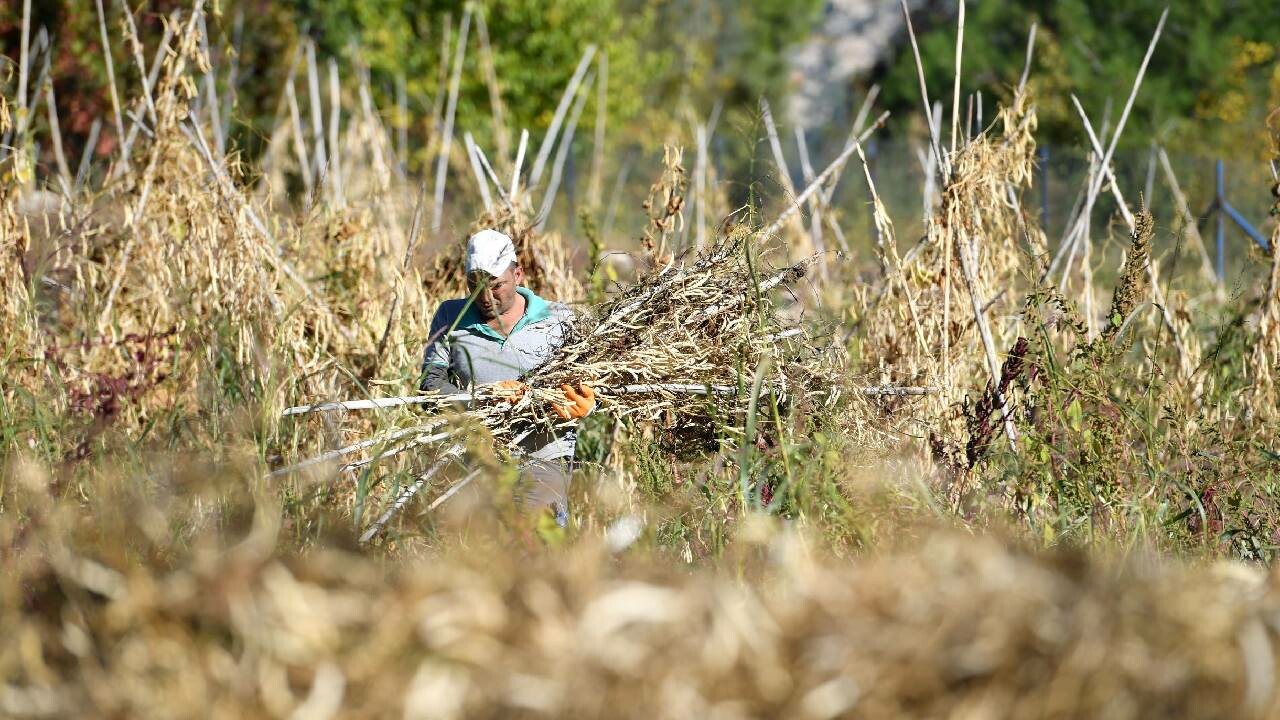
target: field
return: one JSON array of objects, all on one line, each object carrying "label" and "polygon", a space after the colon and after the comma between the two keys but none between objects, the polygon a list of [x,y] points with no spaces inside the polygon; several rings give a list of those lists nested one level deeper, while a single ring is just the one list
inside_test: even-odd
[{"label": "field", "polygon": [[[435,717],[1280,717],[1280,591],[1271,572],[1280,541],[1280,225],[1263,226],[1270,244],[1233,257],[1233,286],[1221,283],[1190,212],[1170,202],[1149,213],[1138,189],[1111,178],[1110,157],[1125,120],[1095,144],[1077,208],[1050,231],[1038,215],[1035,81],[1020,85],[984,126],[963,128],[959,112],[924,135],[937,172],[925,222],[889,217],[863,148],[892,118],[866,107],[841,151],[794,188],[790,172],[771,172],[737,208],[706,154],[706,135],[654,141],[652,175],[570,213],[552,212],[589,85],[569,87],[548,138],[522,138],[516,155],[486,157],[450,114],[424,151],[442,159],[425,178],[403,172],[393,138],[360,76],[283,88],[278,127],[251,160],[220,135],[199,1],[166,29],[164,55],[133,44],[138,70],[119,96],[133,144],[73,175],[26,64],[0,80],[0,359],[0,716]],[[285,413],[286,408],[414,394],[430,317],[439,301],[464,294],[461,241],[483,226],[515,236],[534,290],[572,304],[582,323],[569,349],[530,380],[538,399],[555,399],[561,381],[590,381],[603,389],[601,409],[583,421],[569,528],[517,515],[512,507],[511,435],[538,410],[504,405],[482,390],[465,414],[424,399],[386,409]],[[865,195],[853,208],[831,201],[840,178]],[[760,113],[761,148],[779,146],[768,106]],[[648,198],[618,211],[617,196]],[[51,141],[59,162],[39,161]]]}]

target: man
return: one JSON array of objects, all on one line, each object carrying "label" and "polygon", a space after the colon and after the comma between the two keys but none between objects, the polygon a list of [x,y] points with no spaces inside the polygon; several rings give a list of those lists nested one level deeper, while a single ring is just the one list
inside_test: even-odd
[{"label": "man", "polygon": [[[466,391],[478,385],[496,384],[517,397],[526,389],[520,379],[529,371],[545,363],[562,344],[573,313],[563,304],[546,301],[523,286],[524,272],[509,236],[488,228],[469,237],[465,266],[470,297],[442,302],[431,323],[429,344],[425,349],[421,390],[452,394]],[[551,433],[537,434],[522,443],[527,455],[521,464],[516,499],[523,509],[533,512],[550,511],[561,528],[567,524],[569,484],[577,432],[567,430],[558,437]],[[562,417],[582,418],[594,408],[594,393],[586,386],[566,392],[573,404],[553,408]]]}]

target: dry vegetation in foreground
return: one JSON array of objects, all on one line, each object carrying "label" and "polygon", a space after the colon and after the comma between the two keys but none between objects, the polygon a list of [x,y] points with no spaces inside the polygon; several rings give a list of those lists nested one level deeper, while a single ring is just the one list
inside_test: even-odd
[{"label": "dry vegetation in foreground", "polygon": [[[942,153],[940,198],[924,238],[901,245],[873,190],[875,262],[806,260],[818,228],[751,208],[732,214],[698,250],[678,245],[687,188],[678,150],[652,191],[636,282],[620,291],[581,269],[600,238],[572,242],[536,228],[535,187],[499,196],[474,226],[498,225],[515,235],[538,290],[579,303],[585,334],[627,320],[605,348],[578,343],[532,382],[544,395],[570,374],[656,385],[723,384],[734,388],[720,403],[695,401],[670,389],[612,396],[584,430],[576,516],[565,534],[510,517],[502,428],[528,409],[484,405],[448,421],[479,473],[480,492],[428,509],[460,474],[432,477],[371,546],[356,539],[437,456],[419,409],[280,417],[288,405],[400,394],[412,389],[433,304],[459,290],[455,239],[428,232],[421,194],[391,168],[385,132],[366,105],[330,136],[340,171],[314,178],[294,161],[312,135],[285,121],[256,170],[217,150],[191,100],[207,59],[199,47],[199,5],[177,25],[154,87],[125,100],[148,130],[87,185],[37,190],[29,107],[5,78],[0,133],[15,138],[0,164],[0,454],[0,714],[133,716],[534,715],[1261,717],[1280,716],[1276,669],[1280,593],[1263,568],[1280,547],[1280,453],[1272,429],[1280,419],[1280,252],[1255,253],[1256,284],[1232,299],[1178,263],[1197,252],[1195,231],[1129,205],[1098,162],[1083,195],[1116,199],[1115,231],[1090,229],[1087,210],[1061,243],[1050,243],[1022,202],[1033,176],[1035,105],[1024,87],[990,128]],[[364,441],[340,458],[284,474],[288,465]],[[884,387],[937,388],[920,396],[865,392]],[[822,183],[861,151],[851,143]],[[285,190],[307,175],[305,198]],[[362,87],[342,95],[359,109]],[[1119,266],[1113,285],[1096,277]]]}]

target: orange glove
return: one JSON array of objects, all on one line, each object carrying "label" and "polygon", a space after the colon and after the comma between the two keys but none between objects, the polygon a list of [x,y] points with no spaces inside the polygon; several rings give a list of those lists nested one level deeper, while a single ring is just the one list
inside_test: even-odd
[{"label": "orange glove", "polygon": [[522,399],[528,390],[528,386],[523,382],[516,380],[506,380],[493,383],[492,386],[495,390],[495,397],[500,400],[508,402],[514,405]]},{"label": "orange glove", "polygon": [[563,419],[579,419],[584,417],[596,407],[595,392],[587,384],[579,384],[577,390],[567,384],[562,384],[560,388],[569,404],[554,403],[552,407],[557,416]]}]

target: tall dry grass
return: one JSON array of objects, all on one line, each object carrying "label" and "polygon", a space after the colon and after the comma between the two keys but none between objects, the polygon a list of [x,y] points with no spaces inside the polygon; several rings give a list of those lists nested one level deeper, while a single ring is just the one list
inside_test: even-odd
[{"label": "tall dry grass", "polygon": [[[788,223],[777,237],[762,232],[774,209],[737,211],[707,236],[702,257],[678,243],[688,189],[677,150],[651,190],[646,227],[634,228],[641,290],[615,287],[593,268],[600,239],[538,230],[538,187],[431,234],[425,189],[399,173],[364,78],[343,89],[347,122],[324,173],[303,169],[314,136],[283,120],[255,166],[218,149],[194,88],[209,64],[198,37],[200,4],[181,15],[156,85],[124,99],[141,123],[128,166],[118,156],[85,187],[65,192],[35,174],[33,124],[0,162],[0,460],[0,636],[0,713],[15,715],[495,715],[1112,716],[1276,716],[1274,589],[1262,568],[1209,560],[1271,561],[1280,545],[1280,453],[1273,441],[1280,331],[1280,252],[1256,256],[1257,285],[1226,301],[1157,252],[1171,222],[1132,207],[1079,248],[1051,242],[1025,201],[1035,173],[1035,96],[1021,90],[992,126],[948,152],[937,202],[922,238],[898,238],[852,142],[833,168],[866,173],[876,230],[863,257],[826,258],[823,270],[765,298],[748,286],[811,239],[814,224]],[[432,455],[408,452],[340,469],[321,462],[286,478],[270,470],[424,421],[418,410],[281,419],[285,406],[411,392],[434,305],[461,291],[460,247],[467,228],[496,225],[515,236],[537,290],[590,313],[668,283],[671,303],[749,298],[750,317],[718,321],[727,338],[688,381],[729,378],[753,397],[725,414],[672,396],[620,423],[603,411],[582,426],[574,521],[566,532],[517,517],[509,505],[513,475],[482,428],[467,435],[481,490],[428,510],[460,475],[440,474],[399,514],[377,551],[356,545],[362,514],[387,505]],[[678,306],[653,309],[616,357],[590,354],[594,375],[643,374],[627,361],[688,370]],[[787,321],[817,347],[848,353],[839,376],[789,373],[790,404],[766,381]],[[672,442],[674,428],[702,430],[698,446]],[[455,198],[472,199],[455,179],[472,165],[452,156]],[[699,189],[698,206],[724,207],[714,190]],[[562,357],[559,380],[583,369]],[[0,103],[0,133],[15,125]],[[732,260],[706,261],[732,246]]]}]

